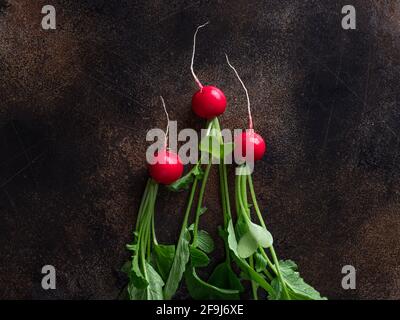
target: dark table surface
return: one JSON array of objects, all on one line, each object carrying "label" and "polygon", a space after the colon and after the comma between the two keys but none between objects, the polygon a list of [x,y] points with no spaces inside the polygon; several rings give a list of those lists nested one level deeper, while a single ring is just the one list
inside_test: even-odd
[{"label": "dark table surface", "polygon": [[[349,1],[155,1],[51,0],[57,11],[57,30],[41,30],[41,8],[50,1],[2,0],[0,9],[0,298],[24,298],[115,299],[126,281],[118,271],[129,256],[124,245],[130,241],[139,201],[148,175],[145,162],[146,132],[153,127],[164,127],[165,120],[158,98],[161,93],[166,100],[171,119],[177,119],[179,127],[202,128],[206,123],[193,116],[189,104],[196,87],[189,71],[193,33],[196,26],[209,20],[211,24],[199,34],[195,67],[202,82],[216,85],[224,90],[229,102],[227,110],[219,119],[225,128],[243,128],[246,124],[245,95],[225,61],[224,52],[228,53],[248,87],[252,102],[256,128],[268,141],[268,154],[255,166],[255,186],[280,257],[296,260],[304,278],[329,298],[400,298],[400,218],[399,155],[400,5],[398,1],[353,0],[357,15],[357,30],[343,30],[341,8]],[[162,189],[157,202],[157,227],[161,241],[175,241],[179,230],[186,194],[174,195]],[[214,234],[221,219],[217,177],[213,171],[206,198],[207,213],[202,217],[202,225]],[[44,291],[41,287],[41,267],[46,264],[55,265],[57,272],[57,290]],[[343,265],[353,265],[357,271],[357,290],[342,290]],[[218,243],[214,264],[222,253],[222,244]],[[187,297],[184,289],[179,297]]]}]

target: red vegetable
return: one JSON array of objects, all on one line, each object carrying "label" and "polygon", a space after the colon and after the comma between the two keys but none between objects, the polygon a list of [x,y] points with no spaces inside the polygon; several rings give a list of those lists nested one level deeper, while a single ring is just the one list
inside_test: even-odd
[{"label": "red vegetable", "polygon": [[149,172],[151,177],[158,183],[167,185],[172,183],[179,179],[182,175],[184,167],[180,158],[176,153],[165,149],[155,154],[152,164],[149,164]]},{"label": "red vegetable", "polygon": [[[249,121],[249,130],[247,130],[241,134],[235,137],[235,150],[236,159],[244,160],[245,159],[249,160],[249,150],[250,152],[254,151],[254,161],[261,160],[266,150],[266,145],[262,137],[254,131],[253,127],[253,123],[251,111],[250,101],[248,91],[237,71],[234,67],[230,62],[228,57],[225,53],[228,65],[231,67],[246,93],[247,105]],[[238,154],[240,150],[241,150],[241,154]],[[250,148],[250,150],[247,149]]]},{"label": "red vegetable", "polygon": [[165,133],[165,137],[164,146],[162,150],[155,153],[152,160],[149,165],[149,172],[151,177],[158,183],[167,185],[172,183],[179,179],[182,175],[184,168],[183,164],[178,154],[172,151],[167,149],[168,147],[169,120],[169,116],[166,108],[164,100],[162,96],[160,97],[162,104],[167,120],[167,125]]},{"label": "red vegetable", "polygon": [[[254,161],[261,160],[266,150],[266,145],[262,137],[251,129],[240,134],[235,137],[235,151],[237,152],[236,159],[245,159],[250,160],[250,152],[254,152]],[[241,153],[239,153],[240,151],[241,149]]]},{"label": "red vegetable", "polygon": [[192,108],[196,115],[202,118],[211,119],[224,113],[226,106],[226,98],[224,94],[221,90],[216,87],[212,86],[204,86],[193,95],[192,102]]},{"label": "red vegetable", "polygon": [[200,117],[207,119],[211,119],[220,115],[225,111],[227,103],[226,98],[223,92],[218,88],[214,86],[203,86],[198,78],[194,72],[193,67],[196,48],[196,39],[198,30],[208,24],[208,22],[204,24],[197,27],[196,31],[194,35],[193,44],[193,48],[191,64],[191,71],[194,78],[199,88],[199,90],[193,95],[192,100],[192,108],[195,114]]}]

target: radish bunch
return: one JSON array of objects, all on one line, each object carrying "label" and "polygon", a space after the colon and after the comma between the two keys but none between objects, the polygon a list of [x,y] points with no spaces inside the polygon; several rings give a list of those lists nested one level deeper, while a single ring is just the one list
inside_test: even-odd
[{"label": "radish bunch", "polygon": [[[316,290],[304,282],[297,270],[297,266],[292,260],[279,261],[273,246],[273,238],[267,228],[257,201],[250,170],[247,162],[261,160],[266,150],[266,145],[262,137],[254,131],[250,105],[250,101],[247,89],[237,71],[230,62],[226,54],[227,63],[231,67],[246,93],[249,122],[249,129],[235,138],[235,144],[236,150],[240,150],[239,155],[240,162],[238,173],[235,178],[235,201],[237,216],[236,226],[228,225],[228,235],[231,252],[242,271],[251,282],[252,295],[255,300],[259,299],[258,289],[262,288],[267,294],[269,299],[276,300],[300,300],[307,299],[316,300],[323,299]],[[254,207],[257,223],[253,222],[252,212]],[[269,256],[265,249],[269,250]]]},{"label": "radish bunch", "polygon": [[174,246],[170,246],[160,245],[157,240],[155,230],[155,206],[159,184],[170,184],[180,178],[183,172],[183,165],[181,160],[176,153],[168,149],[167,140],[169,124],[169,119],[162,96],[161,99],[162,103],[167,116],[168,125],[165,135],[165,143],[162,149],[154,154],[149,169],[150,178],[148,179],[139,209],[134,236],[133,243],[126,246],[132,253],[132,259],[124,267],[124,271],[128,274],[129,280],[127,291],[130,299],[137,300],[159,300],[164,299],[163,290],[164,283],[169,271],[168,265],[174,256]]},{"label": "radish bunch", "polygon": [[[247,130],[234,137],[234,143],[224,142],[218,118],[226,109],[227,101],[223,92],[215,86],[203,86],[193,70],[198,31],[209,23],[205,23],[196,28],[193,39],[193,49],[190,69],[198,88],[192,98],[192,110],[199,117],[207,120],[207,135],[200,141],[199,150],[219,159],[219,180],[223,225],[219,227],[219,234],[224,242],[225,250],[225,258],[211,273],[207,279],[200,278],[198,270],[209,265],[210,260],[209,254],[214,250],[214,241],[206,231],[199,228],[199,223],[202,215],[207,213],[207,209],[204,205],[209,175],[212,168],[211,160],[204,164],[201,160],[182,178],[183,168],[182,162],[177,154],[168,149],[168,125],[166,130],[164,148],[154,154],[149,170],[150,178],[147,184],[139,210],[133,243],[127,246],[133,252],[132,259],[125,268],[129,277],[128,292],[130,299],[172,299],[184,277],[190,296],[195,299],[239,299],[244,291],[243,281],[250,281],[252,297],[257,300],[261,297],[278,300],[323,299],[317,291],[303,281],[297,270],[297,265],[291,260],[279,261],[273,246],[273,237],[267,228],[257,201],[249,164],[262,159],[266,151],[266,144],[263,138],[255,131],[252,118],[250,100],[247,88],[226,55],[227,62],[241,84],[246,94],[249,123]],[[160,245],[156,240],[154,214],[156,197],[159,184],[168,185],[168,189],[174,192],[190,189],[189,195],[178,240],[176,245]],[[234,195],[237,221],[233,219],[228,181],[228,168],[224,158],[233,151],[237,162]],[[210,139],[217,142],[220,151],[210,151],[204,142]],[[161,98],[168,122],[169,118],[163,98]],[[237,266],[241,270],[240,276],[235,270]],[[191,213],[195,214],[191,220]]]}]

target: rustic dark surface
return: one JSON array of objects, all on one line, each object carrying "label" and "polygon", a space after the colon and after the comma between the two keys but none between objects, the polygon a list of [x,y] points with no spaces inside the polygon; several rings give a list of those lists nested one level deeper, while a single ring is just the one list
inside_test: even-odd
[{"label": "rustic dark surface", "polygon": [[[190,1],[169,1],[45,0],[2,0],[0,7],[0,298],[71,299],[115,299],[125,282],[118,271],[128,256],[123,246],[130,241],[138,204],[147,176],[145,161],[145,134],[151,128],[164,126],[165,121],[157,96],[161,93],[166,99],[171,118],[179,120],[179,126],[199,129],[205,124],[191,114],[190,99],[196,88],[189,71],[192,37],[195,27],[209,19],[210,25],[199,34],[196,67],[201,80],[223,88],[229,101],[228,109],[221,119],[223,127],[240,128],[246,125],[244,93],[224,61],[224,52],[228,53],[249,88],[257,130],[267,139],[269,149],[266,158],[256,166],[255,184],[271,230],[275,237],[279,256],[296,260],[305,279],[330,298],[400,299],[400,202],[399,127],[400,33],[400,4],[396,1],[351,0],[357,11],[357,30],[346,31],[341,28],[341,9],[348,1]],[[160,240],[176,240],[186,195],[175,195],[162,190],[158,202],[157,222]],[[202,221],[207,229],[215,233],[216,220],[220,220],[217,179],[214,174],[205,203],[209,209]],[[52,3],[57,9],[57,31],[45,31],[40,28],[41,6]],[[52,264],[57,268],[57,291],[41,290],[41,266]],[[346,291],[341,288],[341,267],[348,263],[357,268],[357,289]]]}]

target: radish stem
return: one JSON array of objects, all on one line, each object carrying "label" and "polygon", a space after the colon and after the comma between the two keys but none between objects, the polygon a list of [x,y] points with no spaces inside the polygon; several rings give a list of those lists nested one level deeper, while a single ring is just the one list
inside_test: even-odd
[{"label": "radish stem", "polygon": [[[257,283],[256,285],[255,281],[251,280],[252,293],[253,295],[254,300],[258,300],[257,289]],[[251,268],[254,268],[254,262],[253,255],[252,257],[251,255],[249,260]]]},{"label": "radish stem", "polygon": [[[290,296],[287,290],[286,284],[281,274],[278,258],[277,257],[273,246],[271,246],[270,249],[271,254],[276,268],[272,269],[277,275],[282,285],[284,293],[289,300],[290,300]],[[249,186],[252,200],[254,206],[259,220],[261,224],[265,229],[267,227],[266,226],[260,210],[257,201],[255,194],[254,188],[251,175],[249,174],[247,179],[248,181]],[[264,251],[265,250],[262,250],[263,256],[267,258],[267,256]]]},{"label": "radish stem", "polygon": [[240,82],[242,86],[245,91],[246,95],[248,112],[249,122],[249,129],[252,130],[253,128],[253,122],[252,118],[250,101],[248,91],[246,87],[235,68],[230,62],[227,54],[225,54],[228,65],[232,68],[235,73],[236,76]]},{"label": "radish stem", "polygon": [[166,115],[167,120],[167,124],[165,132],[165,148],[167,148],[168,142],[169,126],[170,118],[169,120],[169,115],[166,108],[165,103],[165,102],[162,96],[160,96],[160,97],[164,111]]},{"label": "radish stem", "polygon": [[191,71],[195,81],[199,87],[200,89],[201,92],[203,88],[203,86],[198,78],[195,73],[193,68],[194,62],[195,53],[196,49],[196,39],[199,29],[209,24],[209,22],[207,22],[203,24],[199,26],[198,26],[194,34],[193,43],[193,47],[191,63]]}]

